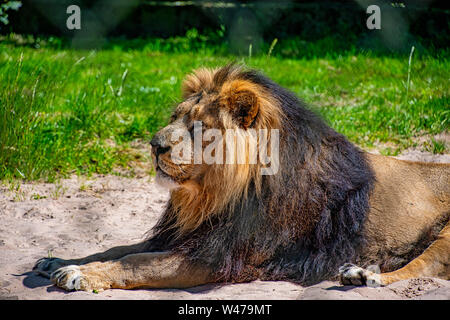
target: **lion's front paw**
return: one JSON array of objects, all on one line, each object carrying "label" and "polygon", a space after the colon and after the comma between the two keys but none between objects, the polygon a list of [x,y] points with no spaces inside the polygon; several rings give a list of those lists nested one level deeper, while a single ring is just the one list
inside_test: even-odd
[{"label": "lion's front paw", "polygon": [[[344,285],[352,285],[361,286],[366,285],[370,287],[377,287],[382,286],[380,274],[370,270],[359,267],[350,263],[347,263],[339,268],[339,275],[340,283]],[[374,270],[376,268],[370,268]]]},{"label": "lion's front paw", "polygon": [[74,265],[70,265],[65,267],[60,268],[51,274],[51,281],[57,286],[69,291],[76,290],[81,290],[88,291],[92,290],[89,283],[83,275],[81,271],[79,266]]},{"label": "lion's front paw", "polygon": [[53,272],[62,267],[71,264],[66,260],[65,260],[57,258],[40,258],[35,264],[32,270],[37,274],[41,275],[45,277],[50,278],[50,276]]},{"label": "lion's front paw", "polygon": [[110,281],[102,275],[102,272],[97,267],[98,263],[92,263],[91,266],[83,266],[71,265],[60,268],[51,274],[51,281],[57,286],[69,291],[75,290],[90,291],[102,291],[111,287]]}]

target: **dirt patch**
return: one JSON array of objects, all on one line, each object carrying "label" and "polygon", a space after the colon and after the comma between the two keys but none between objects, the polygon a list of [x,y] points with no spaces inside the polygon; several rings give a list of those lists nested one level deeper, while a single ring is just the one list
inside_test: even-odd
[{"label": "dirt patch", "polygon": [[409,149],[404,151],[398,156],[395,157],[402,160],[418,161],[423,162],[447,163],[450,163],[450,154],[433,154],[428,152],[422,151],[415,149]]},{"label": "dirt patch", "polygon": [[414,298],[422,295],[431,290],[433,290],[442,287],[437,281],[430,278],[416,278],[414,279],[409,279],[406,286],[403,288],[391,288],[392,291],[401,297],[410,298]]},{"label": "dirt patch", "polygon": [[[405,160],[427,162],[450,163],[450,154],[448,153],[450,149],[450,132],[445,132],[435,135],[424,135],[411,138],[416,146],[410,147],[401,151],[396,157],[397,158]],[[375,143],[375,147],[372,149],[368,149],[369,152],[379,154],[387,150],[394,151],[398,149],[398,145],[391,142],[389,143]]]}]

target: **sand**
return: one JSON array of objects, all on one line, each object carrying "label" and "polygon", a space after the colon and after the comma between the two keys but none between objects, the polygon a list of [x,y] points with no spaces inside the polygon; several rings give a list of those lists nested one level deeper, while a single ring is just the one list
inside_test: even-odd
[{"label": "sand", "polygon": [[[41,183],[24,183],[19,185],[3,184],[0,188],[0,299],[166,299],[364,299],[450,299],[450,281],[429,278],[400,281],[389,286],[381,288],[342,286],[336,282],[325,281],[313,286],[305,287],[287,282],[254,281],[250,283],[221,285],[210,284],[184,290],[169,289],[159,290],[107,290],[97,294],[84,292],[67,292],[52,285],[48,279],[33,274],[31,270],[36,260],[49,255],[62,258],[72,258],[81,257],[108,249],[114,246],[139,242],[152,227],[161,213],[168,198],[168,192],[155,184],[152,177],[146,176],[132,179],[113,175],[98,175],[89,179],[75,176],[62,180],[55,184]],[[449,155],[437,156],[416,152],[411,155],[401,155],[402,158],[426,161],[450,162]]]}]

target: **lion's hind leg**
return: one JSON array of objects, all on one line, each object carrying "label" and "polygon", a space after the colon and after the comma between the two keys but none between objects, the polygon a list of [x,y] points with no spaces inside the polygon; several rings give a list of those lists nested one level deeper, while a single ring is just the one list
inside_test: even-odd
[{"label": "lion's hind leg", "polygon": [[340,282],[345,285],[357,285],[380,286],[388,285],[394,282],[407,279],[421,277],[435,277],[450,280],[450,221],[446,226],[441,230],[436,240],[419,256],[400,269],[392,272],[378,274],[372,270],[364,269],[351,264],[346,264],[339,269],[339,274]]}]

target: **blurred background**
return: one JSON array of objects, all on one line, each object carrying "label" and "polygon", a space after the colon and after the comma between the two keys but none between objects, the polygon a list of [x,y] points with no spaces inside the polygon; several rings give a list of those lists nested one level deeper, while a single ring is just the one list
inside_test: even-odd
[{"label": "blurred background", "polygon": [[[200,66],[217,67],[232,61],[256,68],[297,94],[326,119],[330,125],[364,149],[388,155],[398,155],[412,150],[438,155],[448,154],[450,109],[449,80],[450,9],[446,0],[390,1],[360,0],[350,1],[164,1],[118,0],[23,0],[19,1],[2,1],[0,7],[0,179],[52,180],[71,174],[115,173],[133,176],[139,171],[151,172],[147,141],[158,129],[167,124],[172,108],[180,99],[180,85],[185,74]],[[369,5],[378,5],[381,11],[381,29],[369,30],[366,23],[370,15],[365,11]],[[66,9],[71,5],[78,5],[81,11],[81,29],[68,30],[66,22],[70,15]]]},{"label": "blurred background", "polygon": [[[204,0],[184,1],[94,0],[25,0],[21,1],[5,1],[11,3],[21,3],[20,10],[8,10],[10,24],[1,28],[3,34],[11,32],[26,34],[64,37],[66,41],[75,47],[101,47],[107,44],[107,38],[131,39],[140,38],[168,38],[182,36],[209,44],[220,45],[234,53],[246,54],[251,43],[255,53],[266,48],[274,38],[285,41],[296,39],[304,41],[313,41],[322,40],[326,49],[345,50],[354,46],[358,48],[409,52],[411,45],[438,48],[446,47],[450,41],[448,0],[385,1],[363,0],[312,1],[302,0],[257,1],[253,0],[235,1],[208,1]],[[383,29],[379,30],[368,30],[364,22],[368,17],[366,10],[369,5],[378,5],[382,12]],[[66,8],[75,4],[81,8],[83,27],[79,30],[69,30],[66,26],[67,17]],[[304,52],[300,41],[297,46],[283,50],[280,54],[287,56],[304,56],[310,52]]]}]

